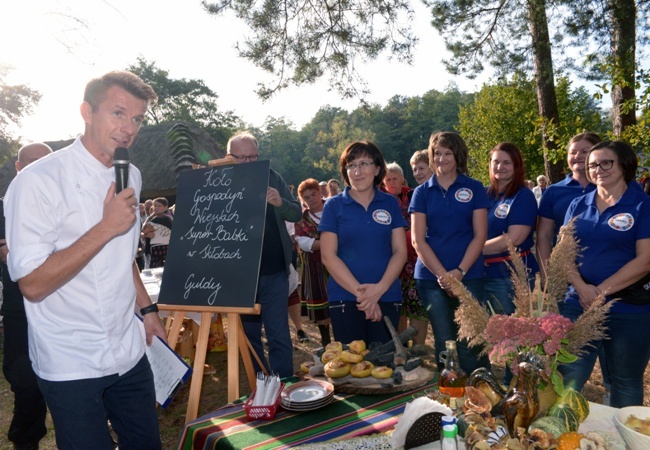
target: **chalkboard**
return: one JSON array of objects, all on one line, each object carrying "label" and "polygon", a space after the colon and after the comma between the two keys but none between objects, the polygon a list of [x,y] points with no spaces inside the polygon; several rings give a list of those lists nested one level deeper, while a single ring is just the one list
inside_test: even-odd
[{"label": "chalkboard", "polygon": [[158,301],[162,304],[214,307],[253,307],[255,302],[265,222],[267,189],[269,180],[270,161],[261,161],[180,172],[172,232]]}]

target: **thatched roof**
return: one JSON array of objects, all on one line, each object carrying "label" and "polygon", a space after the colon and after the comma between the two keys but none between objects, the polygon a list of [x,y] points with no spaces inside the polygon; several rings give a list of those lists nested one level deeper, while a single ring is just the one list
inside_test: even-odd
[{"label": "thatched roof", "polygon": [[[194,136],[191,155],[185,155],[182,160],[173,155],[167,133],[174,124],[168,123],[157,125],[150,125],[142,128],[129,151],[131,162],[142,172],[143,184],[141,198],[174,197],[176,193],[177,181],[177,172],[188,168],[190,162],[196,162],[205,166],[209,160],[225,157],[225,151],[213,140],[211,136],[197,127],[188,125]],[[15,166],[16,156],[4,166],[0,168],[0,197],[4,195],[9,184],[16,174]],[[55,151],[71,144],[75,139],[60,141],[47,141],[46,143]]]}]

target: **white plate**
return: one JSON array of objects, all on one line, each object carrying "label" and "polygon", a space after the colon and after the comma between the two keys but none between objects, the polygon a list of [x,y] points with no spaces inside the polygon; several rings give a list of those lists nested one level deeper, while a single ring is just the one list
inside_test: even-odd
[{"label": "white plate", "polygon": [[281,396],[283,402],[294,404],[303,403],[301,404],[310,403],[320,400],[333,395],[334,389],[333,384],[318,380],[305,380],[294,384],[283,390]]},{"label": "white plate", "polygon": [[315,410],[323,407],[330,403],[333,399],[333,395],[325,399],[321,402],[316,403],[311,405],[297,404],[289,404],[281,401],[281,406],[285,409],[289,411],[299,412],[303,412]]}]

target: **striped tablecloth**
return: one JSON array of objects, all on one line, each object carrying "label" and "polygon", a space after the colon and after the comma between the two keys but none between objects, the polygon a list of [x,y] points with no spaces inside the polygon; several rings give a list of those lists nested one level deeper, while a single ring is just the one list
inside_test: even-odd
[{"label": "striped tablecloth", "polygon": [[335,394],[333,402],[318,410],[296,413],[279,408],[273,420],[257,420],[249,421],[243,408],[244,398],[190,422],[185,426],[178,446],[179,450],[235,449],[284,449],[300,445],[339,439],[347,439],[375,433],[382,433],[392,429],[405,408],[405,404],[412,399],[413,394],[432,386],[433,382],[414,391],[377,395]]}]

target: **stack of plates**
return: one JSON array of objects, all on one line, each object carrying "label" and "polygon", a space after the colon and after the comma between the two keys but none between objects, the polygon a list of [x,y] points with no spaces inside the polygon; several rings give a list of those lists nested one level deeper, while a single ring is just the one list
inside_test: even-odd
[{"label": "stack of plates", "polygon": [[334,393],[334,388],[332,384],[324,381],[314,380],[305,380],[291,385],[283,390],[281,394],[281,404],[284,409],[291,411],[311,411],[322,407],[328,404],[332,401]]}]

